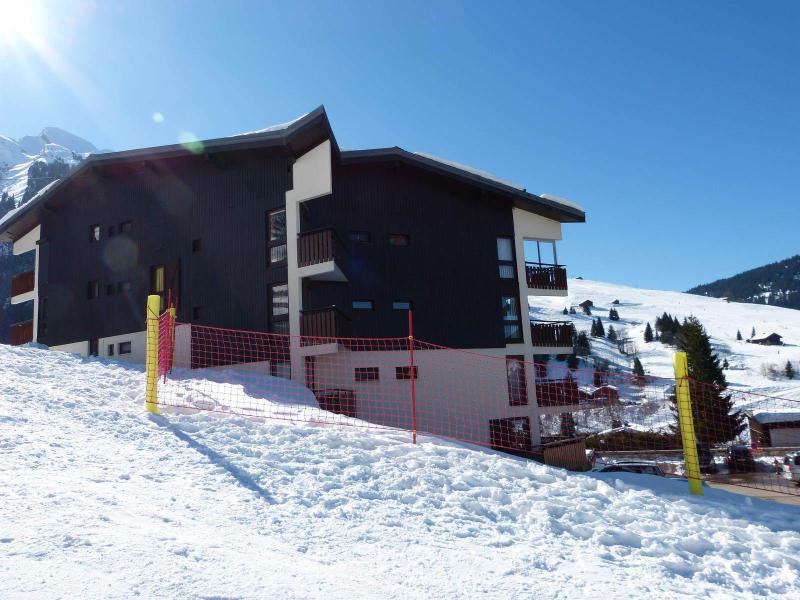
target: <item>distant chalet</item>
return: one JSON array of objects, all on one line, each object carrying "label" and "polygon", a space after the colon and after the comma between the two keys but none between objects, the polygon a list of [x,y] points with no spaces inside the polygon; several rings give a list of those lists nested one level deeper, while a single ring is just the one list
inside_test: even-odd
[{"label": "distant chalet", "polygon": [[751,343],[769,346],[778,345],[783,345],[782,339],[781,335],[774,333],[773,333],[759,337],[755,337],[748,340],[748,343]]}]

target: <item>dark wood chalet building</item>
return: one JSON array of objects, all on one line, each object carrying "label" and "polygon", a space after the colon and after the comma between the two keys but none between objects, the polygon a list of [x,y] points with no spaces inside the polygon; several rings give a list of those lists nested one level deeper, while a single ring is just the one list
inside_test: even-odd
[{"label": "dark wood chalet building", "polygon": [[[35,270],[17,275],[12,284],[12,303],[31,302],[31,319],[12,328],[12,344],[36,341],[55,350],[144,361],[144,304],[150,292],[175,299],[180,323],[316,336],[400,337],[407,335],[407,310],[413,306],[415,337],[432,342],[507,357],[509,364],[541,354],[564,354],[572,351],[572,324],[529,321],[528,296],[567,294],[567,269],[558,263],[556,245],[562,238],[562,223],[584,222],[583,209],[558,197],[533,194],[470,168],[396,148],[340,151],[323,107],[291,123],[255,133],[205,141],[190,148],[176,145],[94,155],[68,176],[52,184],[0,221],[0,239],[13,242],[15,254],[35,252]],[[302,383],[304,348],[288,356],[284,371]],[[536,402],[508,407],[507,418],[536,417]],[[525,373],[529,390],[535,390],[534,373]],[[525,261],[526,240],[536,254]],[[314,356],[323,361],[326,355],[317,348]]]}]

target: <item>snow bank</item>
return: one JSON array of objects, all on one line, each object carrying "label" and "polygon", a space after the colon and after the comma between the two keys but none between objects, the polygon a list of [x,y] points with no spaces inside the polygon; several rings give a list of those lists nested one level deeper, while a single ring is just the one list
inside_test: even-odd
[{"label": "snow bank", "polygon": [[428,438],[412,447],[406,434],[262,423],[241,417],[227,418],[203,413],[149,418],[142,409],[144,377],[139,368],[29,348],[0,350],[0,597],[98,597],[467,598],[677,597],[796,598],[800,579],[800,511],[710,489],[703,499],[687,497],[685,482],[625,474],[575,475],[512,457]]}]

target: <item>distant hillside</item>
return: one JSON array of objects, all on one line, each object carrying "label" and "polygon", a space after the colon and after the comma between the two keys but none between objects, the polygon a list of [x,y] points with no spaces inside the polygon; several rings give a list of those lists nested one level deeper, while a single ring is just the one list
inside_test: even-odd
[{"label": "distant hillside", "polygon": [[735,276],[692,288],[687,293],[696,294],[720,298],[727,298],[733,301],[772,305],[782,307],[800,309],[800,254],[788,259],[746,271]]}]

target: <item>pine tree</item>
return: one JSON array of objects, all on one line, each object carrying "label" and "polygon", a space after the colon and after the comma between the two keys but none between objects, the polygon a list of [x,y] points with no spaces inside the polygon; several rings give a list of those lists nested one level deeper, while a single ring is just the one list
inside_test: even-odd
[{"label": "pine tree", "polygon": [[600,338],[605,337],[605,331],[604,327],[600,318],[598,317],[593,323],[592,328],[590,334],[594,337]]},{"label": "pine tree", "polygon": [[795,371],[791,362],[792,361],[787,361],[784,371],[784,374],[788,380],[789,378],[790,380],[795,378]]},{"label": "pine tree", "polygon": [[740,330],[737,330],[736,336],[736,340],[738,341],[742,341],[742,336]]},{"label": "pine tree", "polygon": [[575,315],[576,313],[577,315],[576,310],[574,306],[571,306],[569,310],[569,314]]},{"label": "pine tree", "polygon": [[566,365],[568,369],[577,369],[579,366],[579,361],[578,357],[574,354],[570,354],[567,358]]},{"label": "pine tree", "polygon": [[751,339],[755,337],[756,335],[756,330],[754,326],[751,331],[750,339],[751,337]]},{"label": "pine tree", "polygon": [[609,320],[615,321],[619,321],[619,316],[617,311],[614,307],[609,310]]},{"label": "pine tree", "polygon": [[607,339],[611,341],[617,341],[618,337],[613,325],[610,325],[607,334]]},{"label": "pine tree", "polygon": [[562,314],[567,315],[569,314],[569,312],[567,308],[565,307],[562,312]]},{"label": "pine tree", "polygon": [[725,358],[724,360],[723,358],[722,369],[724,370],[728,370],[729,368],[729,364],[727,358]]},{"label": "pine tree", "polygon": [[644,333],[644,340],[647,344],[648,343],[653,341],[653,332],[651,326],[649,322],[647,322],[646,327]]},{"label": "pine tree", "polygon": [[585,357],[591,355],[591,346],[590,341],[586,335],[585,331],[581,331],[576,337],[574,345],[574,351],[577,356],[583,356]]},{"label": "pine tree", "polygon": [[639,377],[643,377],[645,374],[641,361],[638,357],[634,357],[633,366],[633,374]]},{"label": "pine tree", "polygon": [[[709,337],[699,320],[694,317],[689,317],[682,323],[677,339],[678,350],[686,352],[690,379],[692,410],[696,437],[699,442],[714,444],[732,441],[745,429],[744,417],[740,411],[735,410],[730,394],[725,394],[727,383],[718,357],[712,350]],[[672,428],[676,434],[680,431],[677,423]]]}]

